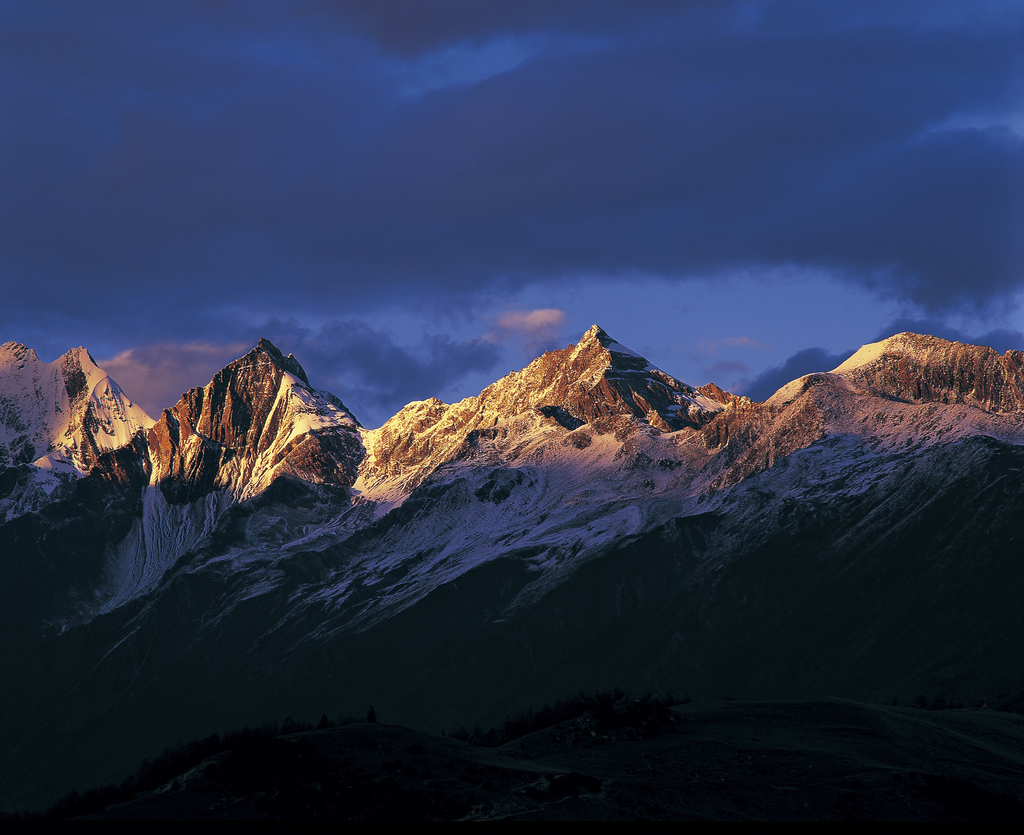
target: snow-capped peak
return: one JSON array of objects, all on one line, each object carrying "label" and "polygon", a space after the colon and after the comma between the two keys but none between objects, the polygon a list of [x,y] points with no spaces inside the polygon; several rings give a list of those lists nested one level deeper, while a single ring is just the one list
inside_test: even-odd
[{"label": "snow-capped peak", "polygon": [[56,468],[79,474],[87,473],[101,453],[126,445],[140,429],[148,429],[155,421],[128,398],[118,384],[99,368],[85,347],[74,348],[51,363],[41,362],[33,350],[14,341],[0,346],[0,465],[30,463],[47,470]]},{"label": "snow-capped peak", "polygon": [[864,346],[833,371],[854,382],[893,397],[915,402],[963,403],[996,412],[1012,412],[1024,409],[1024,355],[1019,351],[1008,351],[1003,357],[989,347],[953,342],[933,336],[905,332]]},{"label": "snow-capped peak", "polygon": [[854,370],[871,364],[884,356],[894,357],[908,355],[914,355],[924,358],[930,351],[954,344],[940,338],[908,332],[902,332],[882,340],[864,345],[850,357],[834,369],[832,373],[840,373]]},{"label": "snow-capped peak", "polygon": [[285,356],[271,341],[262,338],[253,350],[219,370],[208,385],[186,392],[175,406],[165,412],[149,434],[150,455],[153,463],[151,482],[160,485],[170,501],[190,501],[213,490],[226,490],[238,501],[257,495],[282,474],[337,487],[351,484],[363,452],[358,423],[336,396],[310,388],[304,369],[291,354]]},{"label": "snow-capped peak", "polygon": [[643,357],[614,340],[596,324],[585,333],[576,345],[543,354],[521,371],[511,373],[484,389],[479,395],[449,406],[435,400],[411,404],[377,430],[367,433],[367,453],[357,488],[371,490],[385,482],[415,486],[443,464],[482,454],[490,439],[501,436],[503,443],[525,449],[549,436],[559,442],[564,434],[588,423],[618,424],[617,432],[634,433],[644,424],[662,433],[702,425],[727,406],[656,368]]}]

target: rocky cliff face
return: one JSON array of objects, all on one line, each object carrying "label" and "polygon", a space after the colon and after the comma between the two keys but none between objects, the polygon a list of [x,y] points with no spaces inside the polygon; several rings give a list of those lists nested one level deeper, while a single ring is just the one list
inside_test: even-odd
[{"label": "rocky cliff face", "polygon": [[948,341],[933,336],[901,333],[880,342],[866,345],[837,368],[836,372],[856,384],[885,395],[915,403],[965,404],[976,406],[989,412],[1006,413],[1024,409],[1024,353],[1012,349],[1002,356],[990,348]]},{"label": "rocky cliff face", "polygon": [[363,452],[358,423],[335,396],[312,389],[300,364],[290,355],[284,357],[274,344],[262,339],[254,350],[222,369],[207,386],[189,390],[173,408],[165,410],[148,435],[149,454],[152,464],[152,483],[159,486],[169,504],[191,503],[217,489],[229,492],[237,500],[246,500],[266,490],[277,477],[286,476],[333,487],[347,487],[353,483]]}]

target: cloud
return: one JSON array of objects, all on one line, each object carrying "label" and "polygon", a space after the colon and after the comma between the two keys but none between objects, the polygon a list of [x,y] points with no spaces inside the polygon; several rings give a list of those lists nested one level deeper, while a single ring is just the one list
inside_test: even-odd
[{"label": "cloud", "polygon": [[810,373],[830,371],[851,356],[854,350],[833,354],[821,348],[808,348],[797,352],[780,365],[766,370],[759,375],[740,392],[755,401],[763,401],[788,382]]},{"label": "cloud", "polygon": [[497,331],[505,333],[521,333],[532,334],[548,331],[553,328],[563,326],[566,318],[565,311],[556,309],[538,309],[529,311],[511,311],[501,314],[497,321]]},{"label": "cloud", "polygon": [[702,353],[710,355],[716,354],[720,346],[752,348],[758,350],[771,350],[770,346],[747,337],[743,336],[738,336],[702,341],[698,346],[698,350]]},{"label": "cloud", "polygon": [[402,91],[408,96],[421,96],[430,91],[450,86],[475,84],[505,72],[509,72],[545,48],[545,39],[541,37],[521,37],[515,38],[506,36],[493,39],[483,44],[477,45],[462,43],[425,56],[421,59],[410,64],[405,69],[409,77]]},{"label": "cloud", "polygon": [[749,374],[750,369],[747,364],[737,361],[732,361],[724,360],[702,367],[700,373],[708,380],[712,382],[716,380],[723,380],[727,378],[734,379],[738,375],[742,376]]},{"label": "cloud", "polygon": [[[1024,286],[1024,139],[1019,135],[1021,4],[752,2],[675,2],[310,0],[238,3],[131,4],[55,2],[24,5],[4,27],[0,151],[0,272],[5,278],[0,328],[25,332],[25,322],[68,322],[88,343],[125,347],[249,342],[267,310],[304,322],[363,318],[371,332],[340,334],[373,367],[372,345],[395,351],[395,365],[366,380],[338,358],[368,397],[398,401],[400,385],[468,378],[510,345],[555,347],[558,325],[496,327],[480,343],[416,334],[390,346],[372,315],[388,305],[466,308],[472,302],[562,283],[568,277],[650,275],[679,283],[740,270],[768,275],[794,265],[870,288],[880,296],[914,302],[929,316],[1000,302]],[[328,357],[313,331],[311,347]]]},{"label": "cloud", "polygon": [[217,371],[233,360],[247,353],[254,346],[246,343],[221,344],[193,342],[184,344],[156,343],[122,352],[108,359],[98,360],[97,364],[121,386],[127,396],[153,417],[158,418],[162,410],[173,406],[183,393],[194,387],[206,385]]},{"label": "cloud", "polygon": [[519,343],[521,350],[532,356],[564,346],[562,333],[567,320],[565,311],[556,309],[537,309],[528,311],[509,311],[499,314],[493,329],[481,338],[493,342],[504,342],[510,340]]},{"label": "cloud", "polygon": [[[317,12],[334,14],[359,26],[384,48],[402,54],[415,54],[437,48],[445,44],[483,40],[501,34],[558,30],[572,32],[601,32],[619,26],[633,24],[650,13],[680,7],[674,0],[559,0],[436,0],[320,0],[311,7]],[[714,5],[710,1],[690,5]]]},{"label": "cloud", "polygon": [[[340,13],[329,3],[258,15],[254,24],[214,8],[212,25],[197,28],[191,11],[125,13],[101,3],[86,14],[68,6],[66,22],[31,18],[10,36],[9,125],[1,139],[7,209],[0,224],[0,257],[7,276],[47,281],[70,298],[84,280],[104,290],[133,282],[210,292],[244,280],[249,297],[277,299],[285,276],[294,297],[373,305],[392,292],[462,294],[504,282],[551,281],[566,272],[612,274],[633,269],[683,278],[727,266],[814,264],[936,309],[992,298],[1019,286],[1024,258],[1024,142],[1000,126],[930,131],[961,113],[1009,111],[1019,27],[968,36],[924,25],[929,14],[890,16],[840,4],[801,23],[794,3],[749,3],[752,24],[737,26],[738,4],[705,4],[705,15],[686,4],[564,3],[467,3],[344,3],[336,7],[390,45],[455,44],[508,31],[606,32],[591,50],[551,49],[498,75],[408,101],[387,62],[345,29],[326,36],[310,14]],[[98,314],[100,294],[86,294],[79,302]]]}]

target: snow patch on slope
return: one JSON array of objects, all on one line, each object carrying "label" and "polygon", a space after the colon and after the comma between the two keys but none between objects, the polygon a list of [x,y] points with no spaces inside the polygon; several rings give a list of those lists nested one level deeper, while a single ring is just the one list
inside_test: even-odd
[{"label": "snow patch on slope", "polygon": [[138,431],[147,429],[155,423],[146,412],[127,398],[120,386],[98,367],[84,348],[76,348],[50,363],[41,362],[32,350],[18,343],[8,342],[0,346],[0,466],[29,462],[44,470],[87,473],[97,455],[126,445]]},{"label": "snow patch on slope", "polygon": [[215,491],[197,501],[187,504],[168,504],[158,486],[149,486],[143,495],[143,516],[136,520],[128,534],[121,542],[109,547],[107,552],[109,584],[101,612],[110,611],[151,590],[167,570],[215,529],[217,521],[232,502],[229,495],[222,491]]},{"label": "snow patch on slope", "polygon": [[[244,478],[233,478],[237,500],[243,501],[264,491],[279,474],[288,470],[287,452],[303,436],[313,433],[335,430],[340,427],[349,428],[354,434],[359,432],[358,424],[350,413],[340,407],[337,400],[311,390],[292,374],[285,372],[269,414],[281,413],[284,417],[280,429],[267,447],[259,452]],[[245,463],[243,458],[226,465],[227,470]]]},{"label": "snow patch on slope", "polygon": [[864,345],[851,356],[833,370],[832,373],[840,373],[853,370],[872,363],[896,345],[898,337],[894,336],[877,342]]}]

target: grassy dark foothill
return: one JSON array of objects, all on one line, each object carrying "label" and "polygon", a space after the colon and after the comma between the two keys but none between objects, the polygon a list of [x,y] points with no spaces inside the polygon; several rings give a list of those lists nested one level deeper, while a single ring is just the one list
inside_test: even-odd
[{"label": "grassy dark foothill", "polygon": [[275,736],[252,734],[128,801],[85,813],[81,797],[66,798],[48,814],[100,820],[329,820],[439,821],[452,820],[993,821],[1024,822],[1024,716],[983,708],[941,710],[872,705],[825,697],[771,702],[729,701],[668,705],[622,699],[493,747],[391,725],[362,722]]}]

